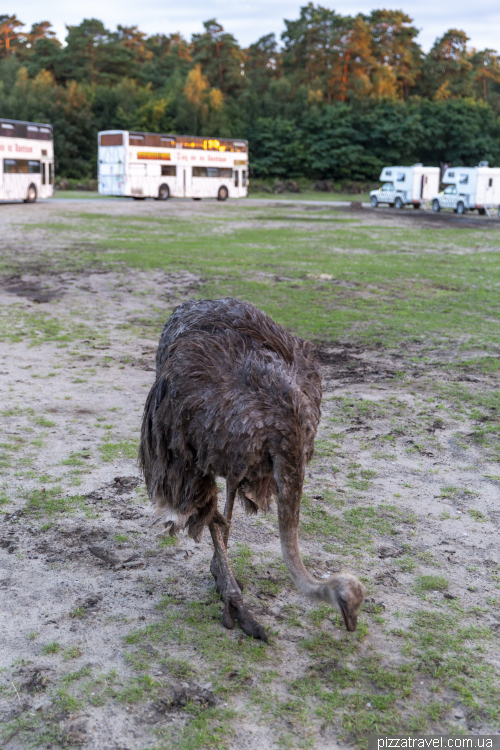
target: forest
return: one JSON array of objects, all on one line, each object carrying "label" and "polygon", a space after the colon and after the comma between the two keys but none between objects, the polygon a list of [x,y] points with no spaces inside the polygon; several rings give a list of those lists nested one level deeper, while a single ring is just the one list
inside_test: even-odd
[{"label": "forest", "polygon": [[85,19],[78,25],[68,27],[64,42],[57,38],[49,20],[33,24],[30,29],[15,15],[0,15],[0,117],[53,123],[57,174],[70,178],[87,178],[96,176],[97,132],[103,129],[126,129],[245,138],[249,140],[251,175],[258,178],[307,178],[321,180],[374,180],[384,163],[411,163],[473,165],[486,158],[492,165],[500,165],[500,56],[493,49],[473,49],[464,30],[448,29],[425,54],[417,41],[419,31],[404,11],[374,10],[368,15],[345,16],[312,2],[301,8],[299,18],[285,21],[280,41],[270,33],[245,48],[213,18],[188,40],[176,32],[147,35],[136,26],[119,26],[112,32],[99,19]]}]

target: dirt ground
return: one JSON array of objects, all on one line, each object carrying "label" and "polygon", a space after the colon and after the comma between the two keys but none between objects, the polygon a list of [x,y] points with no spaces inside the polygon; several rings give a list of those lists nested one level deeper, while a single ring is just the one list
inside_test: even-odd
[{"label": "dirt ground", "polygon": [[[319,578],[343,568],[360,576],[369,588],[357,636],[347,635],[333,612],[309,602],[296,591],[282,567],[274,508],[267,517],[249,518],[238,507],[231,532],[230,552],[245,583],[245,600],[271,636],[268,648],[223,629],[209,568],[212,551],[208,533],[198,545],[184,535],[173,541],[158,537],[135,458],[143,404],[153,380],[157,334],[134,334],[133,323],[149,317],[153,303],[159,317],[190,297],[203,295],[204,278],[193,272],[114,270],[51,273],[46,267],[36,270],[33,256],[43,238],[31,232],[22,244],[30,271],[3,276],[0,287],[0,307],[19,313],[10,326],[36,325],[40,311],[82,328],[80,337],[63,345],[38,337],[36,345],[24,329],[0,342],[0,385],[2,417],[0,496],[0,746],[6,750],[23,750],[33,745],[104,750],[223,747],[253,750],[312,747],[323,750],[362,744],[370,731],[438,731],[460,733],[500,733],[498,710],[500,659],[499,464],[474,435],[478,423],[449,396],[451,386],[497,390],[497,373],[448,369],[441,352],[428,353],[426,364],[419,363],[417,344],[389,350],[323,342],[317,346],[324,379],[323,415],[315,458],[307,471],[301,544],[310,571]],[[3,247],[12,249],[19,240],[22,206],[4,206]],[[55,222],[59,205],[35,206],[34,223],[47,208]],[[110,207],[98,202],[86,211],[106,212]],[[178,204],[180,214],[194,210],[191,204]],[[146,209],[151,214],[162,208],[152,202]],[[385,685],[382,674],[395,676]]]}]

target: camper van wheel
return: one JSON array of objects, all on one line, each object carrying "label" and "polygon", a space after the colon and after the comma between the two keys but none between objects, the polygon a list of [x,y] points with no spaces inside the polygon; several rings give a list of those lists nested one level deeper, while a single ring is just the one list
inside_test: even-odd
[{"label": "camper van wheel", "polygon": [[421,204],[419,203],[413,203],[413,208],[415,209],[419,209],[421,208]]},{"label": "camper van wheel", "polygon": [[394,205],[396,209],[402,209],[403,207],[403,202],[401,198],[399,197],[398,196],[395,200]]},{"label": "camper van wheel", "polygon": [[370,201],[372,209],[373,208],[377,208],[378,204],[378,200],[376,196],[371,196]]},{"label": "camper van wheel", "polygon": [[463,201],[459,201],[456,208],[457,214],[461,215],[465,214],[466,210],[466,209],[465,205]]},{"label": "camper van wheel", "polygon": [[33,203],[36,201],[37,197],[37,192],[35,184],[31,184],[28,189],[26,199],[23,201],[26,203]]},{"label": "camper van wheel", "polygon": [[219,189],[217,199],[220,201],[225,201],[228,197],[228,191],[227,187],[223,186],[222,185]]},{"label": "camper van wheel", "polygon": [[486,215],[486,209],[484,208],[479,208],[478,210],[478,214],[481,215]]},{"label": "camper van wheel", "polygon": [[167,184],[162,184],[159,189],[158,196],[158,200],[164,201],[168,200],[170,196],[170,192],[169,188]]},{"label": "camper van wheel", "polygon": [[434,212],[439,212],[441,209],[439,202],[437,199],[434,199],[432,203],[432,207]]}]

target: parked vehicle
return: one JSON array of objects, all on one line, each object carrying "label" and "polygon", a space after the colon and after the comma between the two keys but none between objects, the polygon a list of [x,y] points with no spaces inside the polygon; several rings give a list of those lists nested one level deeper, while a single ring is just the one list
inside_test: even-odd
[{"label": "parked vehicle", "polygon": [[370,203],[374,209],[381,203],[386,203],[399,209],[409,204],[418,209],[424,201],[430,201],[439,188],[439,177],[440,171],[438,167],[426,167],[421,164],[416,164],[412,166],[402,166],[384,167],[379,179],[385,181],[381,188],[370,191]]},{"label": "parked vehicle", "polygon": [[488,211],[500,205],[500,168],[490,168],[487,161],[483,161],[476,167],[449,167],[445,171],[441,182],[447,186],[432,199],[433,210],[437,212],[444,208],[452,209],[459,214],[463,214],[468,210],[478,210],[479,214],[484,214]]},{"label": "parked vehicle", "polygon": [[198,200],[204,198],[216,198],[220,200],[247,196],[248,176],[248,145],[247,141],[149,133],[121,131],[103,131],[98,134],[98,181],[99,193],[103,195],[130,196],[138,200],[149,197],[164,201],[171,197],[188,197]]},{"label": "parked vehicle", "polygon": [[27,203],[33,203],[38,198],[53,197],[54,166],[53,133],[51,125],[0,118],[0,200],[21,200]]}]

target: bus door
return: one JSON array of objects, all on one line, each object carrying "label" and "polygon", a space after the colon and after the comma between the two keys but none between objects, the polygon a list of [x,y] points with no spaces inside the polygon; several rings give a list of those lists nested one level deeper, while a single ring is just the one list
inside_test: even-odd
[{"label": "bus door", "polygon": [[188,166],[182,166],[182,193],[183,197],[193,197],[192,182],[192,167]]},{"label": "bus door", "polygon": [[235,192],[237,197],[239,194],[240,175],[238,169],[234,169],[234,186],[237,190]]},{"label": "bus door", "polygon": [[53,167],[52,162],[47,160],[43,160],[41,166],[42,176],[41,174],[42,190],[42,195],[49,195],[52,193],[51,188],[53,181]]}]

